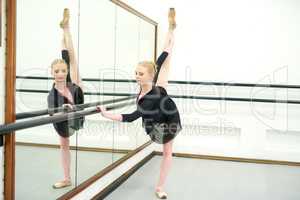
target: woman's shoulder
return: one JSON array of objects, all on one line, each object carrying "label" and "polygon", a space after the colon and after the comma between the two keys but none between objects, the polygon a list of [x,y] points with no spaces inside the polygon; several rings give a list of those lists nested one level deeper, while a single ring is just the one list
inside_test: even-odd
[{"label": "woman's shoulder", "polygon": [[48,94],[48,99],[51,95],[52,97],[56,91],[55,86],[55,84],[53,84],[51,89],[50,90]]},{"label": "woman's shoulder", "polygon": [[155,93],[159,92],[161,94],[167,94],[167,92],[165,88],[161,86],[155,86],[154,85],[153,90]]},{"label": "woman's shoulder", "polygon": [[151,101],[159,99],[162,95],[163,96],[167,95],[167,91],[163,87],[159,86],[153,86],[153,88],[146,94],[140,98],[141,102],[145,100],[147,100]]},{"label": "woman's shoulder", "polygon": [[153,86],[151,90],[149,92],[142,96],[143,97],[147,98],[148,97],[152,97],[153,95],[157,96],[155,95],[162,94],[167,94],[166,90],[164,90],[166,89],[160,86]]},{"label": "woman's shoulder", "polygon": [[67,85],[69,89],[76,90],[82,90],[80,86],[72,82],[69,82]]},{"label": "woman's shoulder", "polygon": [[58,95],[57,91],[54,86],[54,83],[53,86],[50,90],[48,94],[47,99],[48,105],[53,104],[56,100]]}]

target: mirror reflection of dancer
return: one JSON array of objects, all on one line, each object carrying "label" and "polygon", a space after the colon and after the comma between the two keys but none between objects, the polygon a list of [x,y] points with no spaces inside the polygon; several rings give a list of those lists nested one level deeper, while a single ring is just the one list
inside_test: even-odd
[{"label": "mirror reflection of dancer", "polygon": [[173,140],[179,131],[182,129],[178,110],[173,100],[168,95],[166,90],[168,82],[168,78],[170,67],[170,61],[174,43],[174,30],[176,26],[175,17],[175,11],[172,7],[169,12],[169,30],[167,34],[163,51],[156,62],[156,66],[153,62],[144,61],[139,63],[135,70],[137,83],[140,85],[140,92],[137,99],[137,110],[130,114],[114,114],[106,111],[105,107],[100,106],[98,108],[102,115],[107,118],[118,121],[127,122],[132,122],[142,116],[143,124],[147,133],[154,142],[163,144],[163,157],[160,170],[160,176],[155,191],[156,196],[161,199],[166,199],[168,195],[164,192],[163,188],[168,172],[171,166],[172,158],[172,148]]},{"label": "mirror reflection of dancer", "polygon": [[[71,36],[69,28],[69,10],[64,8],[63,19],[60,23],[60,27],[63,29],[62,50],[62,59],[57,59],[52,62],[51,67],[51,73],[54,78],[54,83],[52,88],[48,96],[48,107],[52,108],[64,106],[69,109],[73,109],[72,105],[76,104],[80,104],[84,103],[84,97],[83,92],[81,88],[81,79],[79,73]],[[80,118],[78,119],[65,121],[53,124],[55,131],[59,134],[61,154],[61,160],[63,168],[64,176],[64,180],[56,182],[52,187],[56,189],[71,186],[70,167],[71,157],[69,147],[69,138],[75,131],[83,127],[84,118]],[[51,116],[55,113],[50,113]]]}]

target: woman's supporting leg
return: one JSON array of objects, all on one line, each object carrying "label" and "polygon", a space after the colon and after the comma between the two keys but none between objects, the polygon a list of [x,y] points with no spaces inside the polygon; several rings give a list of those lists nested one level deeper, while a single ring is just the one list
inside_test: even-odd
[{"label": "woman's supporting leg", "polygon": [[69,147],[69,138],[65,138],[60,136],[60,140],[61,158],[61,162],[63,167],[64,177],[64,181],[71,181],[70,172],[70,167],[71,157]]},{"label": "woman's supporting leg", "polygon": [[163,156],[160,169],[160,175],[158,183],[156,187],[156,191],[163,191],[163,188],[169,171],[171,167],[172,161],[172,150],[173,140],[171,140],[171,141],[163,145]]}]

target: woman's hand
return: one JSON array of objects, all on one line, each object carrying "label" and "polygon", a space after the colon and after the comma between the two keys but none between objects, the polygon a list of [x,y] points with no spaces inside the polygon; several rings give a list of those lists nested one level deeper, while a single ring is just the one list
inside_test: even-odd
[{"label": "woman's hand", "polygon": [[103,117],[107,116],[105,115],[107,112],[105,107],[103,106],[96,106],[97,111],[100,112]]},{"label": "woman's hand", "polygon": [[74,106],[70,104],[63,104],[62,107],[68,112],[73,111],[74,110]]},{"label": "woman's hand", "polygon": [[120,121],[122,121],[122,115],[120,114],[114,114],[106,110],[106,108],[102,106],[96,106],[97,111],[102,113],[101,114],[101,115],[106,118],[113,120]]}]

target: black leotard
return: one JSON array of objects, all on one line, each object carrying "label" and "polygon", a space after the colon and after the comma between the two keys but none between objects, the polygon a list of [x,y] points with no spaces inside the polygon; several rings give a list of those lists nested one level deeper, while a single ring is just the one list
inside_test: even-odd
[{"label": "black leotard", "polygon": [[[122,114],[122,122],[132,122],[142,116],[143,124],[148,135],[151,137],[152,141],[165,144],[166,143],[173,139],[182,128],[180,118],[180,116],[175,103],[168,95],[166,90],[162,87],[158,86],[153,86],[152,89],[139,100],[137,100],[137,109],[133,113],[129,114]],[[157,72],[155,76],[153,81],[153,85],[155,85],[157,80],[160,69],[168,54],[167,52],[163,52],[159,57],[156,63],[157,65]]]},{"label": "black leotard", "polygon": [[[80,104],[84,103],[84,95],[82,89],[77,85],[71,82],[70,73],[67,74],[67,86],[72,96],[73,102],[71,102],[64,96],[55,88],[55,84],[53,84],[52,88],[48,95],[47,102],[48,100],[48,108],[53,108],[60,107],[64,104]],[[53,125],[56,131],[60,136],[64,137],[68,137],[72,135],[75,131],[83,127],[84,119],[84,117],[76,119],[72,120],[69,120],[57,123],[53,123]],[[70,72],[70,64],[69,55],[67,50],[62,50],[62,58],[64,59],[68,66],[68,71]],[[50,115],[54,114],[55,113],[50,113]]]}]

